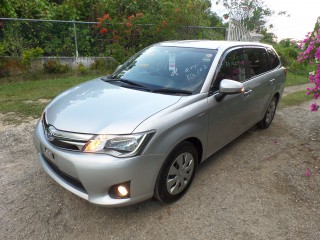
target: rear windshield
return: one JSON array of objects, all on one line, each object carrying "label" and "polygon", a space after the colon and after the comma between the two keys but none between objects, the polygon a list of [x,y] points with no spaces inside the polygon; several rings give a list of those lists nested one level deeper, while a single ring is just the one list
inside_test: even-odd
[{"label": "rear windshield", "polygon": [[163,88],[184,90],[196,93],[200,91],[216,53],[216,50],[178,47],[171,47],[153,46],[140,52],[130,59],[115,72],[111,77],[117,79],[122,79],[141,84],[151,89],[156,89]]}]

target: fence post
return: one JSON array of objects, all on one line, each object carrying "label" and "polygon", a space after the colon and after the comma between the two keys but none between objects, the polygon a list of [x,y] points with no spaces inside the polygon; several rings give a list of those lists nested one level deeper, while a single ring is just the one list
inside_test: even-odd
[{"label": "fence post", "polygon": [[78,47],[77,40],[76,25],[74,19],[73,21],[74,35],[75,44],[76,52],[76,58],[78,58]]}]

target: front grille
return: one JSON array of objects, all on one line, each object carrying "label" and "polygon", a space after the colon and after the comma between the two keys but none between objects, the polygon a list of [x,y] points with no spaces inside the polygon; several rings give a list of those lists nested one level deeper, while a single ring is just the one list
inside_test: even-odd
[{"label": "front grille", "polygon": [[87,193],[84,187],[81,182],[77,179],[67,174],[62,171],[51,161],[44,155],[42,153],[42,156],[45,161],[50,169],[57,175],[69,184],[71,185],[78,190],[82,192],[87,194]]},{"label": "front grille", "polygon": [[48,123],[46,119],[46,115],[44,113],[42,123],[43,123],[44,133],[46,138],[50,144],[56,147],[66,150],[77,151],[81,151],[84,146],[93,136],[94,135],[88,134],[83,134],[64,131],[62,131],[57,129],[52,125],[48,124]]}]

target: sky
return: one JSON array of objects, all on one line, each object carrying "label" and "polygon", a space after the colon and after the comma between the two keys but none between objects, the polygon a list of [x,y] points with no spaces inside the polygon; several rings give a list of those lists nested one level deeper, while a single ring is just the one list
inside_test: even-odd
[{"label": "sky", "polygon": [[[267,23],[267,25],[272,24],[275,26],[270,32],[272,32],[278,37],[278,41],[282,39],[288,38],[292,38],[298,40],[303,40],[308,32],[312,31],[317,19],[320,15],[320,0],[264,0],[264,3],[271,9],[275,11],[286,11],[291,16],[289,17],[273,15]],[[217,10],[219,16],[224,10]],[[215,4],[213,2],[213,7],[216,8]]]},{"label": "sky", "polygon": [[304,0],[300,1],[296,0],[265,0],[265,2],[269,7],[271,9],[277,11],[287,11],[288,14],[290,14],[290,17],[278,16],[274,15],[268,23],[272,23],[275,27],[270,31],[277,35],[279,39],[288,38],[293,38],[299,40],[303,40],[306,34],[314,29],[314,26],[318,17],[320,17],[320,0]]}]

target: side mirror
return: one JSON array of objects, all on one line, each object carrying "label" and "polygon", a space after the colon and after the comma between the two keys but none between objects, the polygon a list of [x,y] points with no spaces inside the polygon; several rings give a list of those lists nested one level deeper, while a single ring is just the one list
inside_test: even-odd
[{"label": "side mirror", "polygon": [[215,94],[215,98],[218,102],[220,101],[228,94],[235,94],[239,93],[244,92],[244,87],[242,83],[232,80],[227,79],[223,79],[220,83],[219,88],[219,92],[216,96]]},{"label": "side mirror", "polygon": [[240,93],[244,91],[244,88],[243,83],[242,83],[232,80],[225,79],[221,81],[219,88],[220,93],[231,94]]}]

